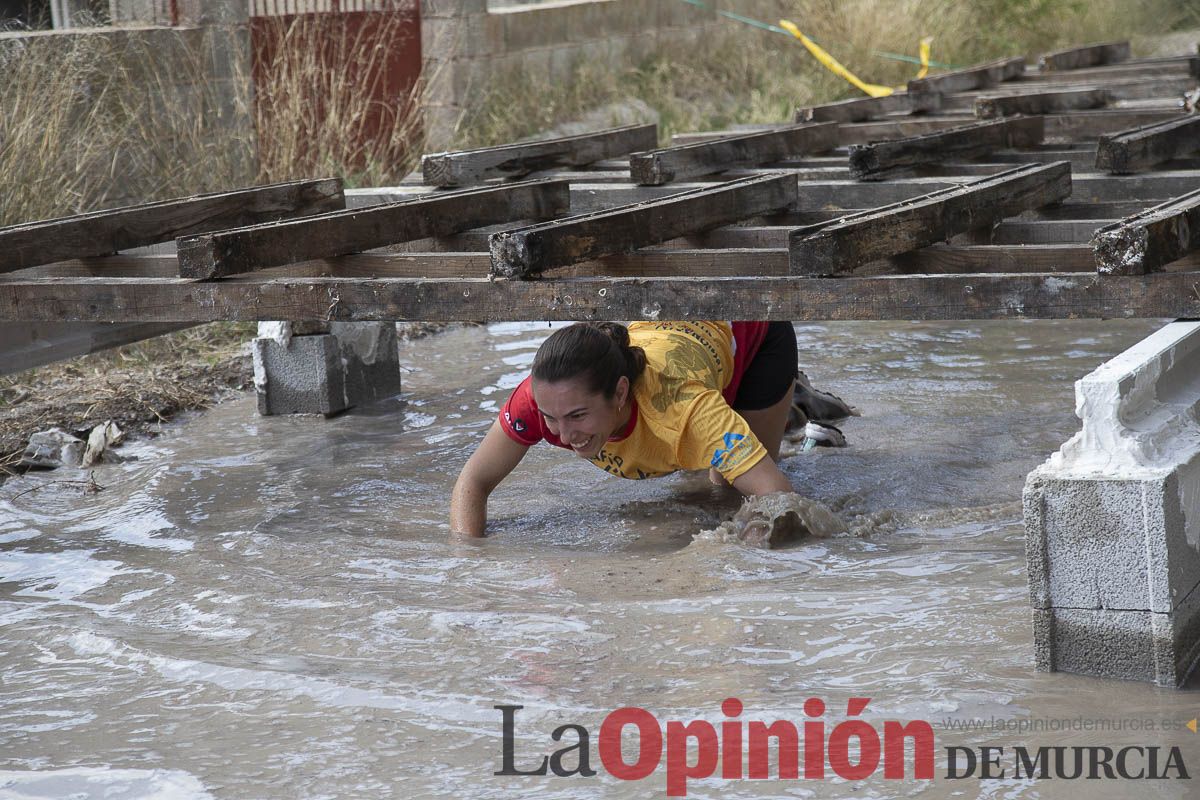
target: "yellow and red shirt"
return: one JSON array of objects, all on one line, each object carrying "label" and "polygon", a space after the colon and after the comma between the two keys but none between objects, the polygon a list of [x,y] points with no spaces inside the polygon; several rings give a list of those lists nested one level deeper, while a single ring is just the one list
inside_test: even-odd
[{"label": "yellow and red shirt", "polygon": [[[742,375],[765,335],[766,323],[680,321],[676,322],[634,322],[629,325],[630,345],[642,347],[647,359],[646,369],[634,384],[632,414],[627,426],[590,461],[606,471],[623,478],[640,479],[665,475],[680,469],[716,468],[730,482],[753,467],[767,453],[742,417],[730,407]],[[533,397],[529,376],[511,394],[500,413],[501,427],[511,439],[528,447],[542,440],[567,449],[571,449],[548,429]]]}]

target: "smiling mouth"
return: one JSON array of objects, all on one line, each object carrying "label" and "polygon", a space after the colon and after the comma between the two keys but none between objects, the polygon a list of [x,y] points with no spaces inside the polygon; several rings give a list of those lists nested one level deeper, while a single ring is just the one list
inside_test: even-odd
[{"label": "smiling mouth", "polygon": [[578,452],[586,450],[594,441],[595,437],[590,437],[581,443],[570,443],[573,449]]}]

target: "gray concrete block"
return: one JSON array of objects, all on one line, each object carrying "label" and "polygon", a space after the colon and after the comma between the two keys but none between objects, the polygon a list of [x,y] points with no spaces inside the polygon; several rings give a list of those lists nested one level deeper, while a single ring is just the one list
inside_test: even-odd
[{"label": "gray concrete block", "polygon": [[1023,498],[1028,568],[1038,668],[1181,685],[1200,658],[1200,377],[1200,323],[1176,321],[1107,362],[1076,383],[1076,409],[1082,430],[1028,477]]},{"label": "gray concrete block", "polygon": [[394,323],[377,322],[359,323],[332,322],[330,326],[331,333],[337,338],[340,349],[344,388],[347,406],[365,405],[385,398],[395,396],[401,392],[401,376],[399,362],[398,345]]},{"label": "gray concrete block", "polygon": [[1192,502],[1187,487],[1200,464],[1194,461],[1165,476],[1146,480],[1057,479],[1036,473],[1030,476],[1023,497],[1026,532],[1026,551],[1032,606],[1039,608],[1119,609],[1170,612],[1200,584],[1200,552],[1190,543],[1187,515]]},{"label": "gray concrete block", "polygon": [[1100,677],[1152,682],[1162,686],[1181,687],[1200,663],[1200,588],[1193,592],[1171,613],[1100,609],[1049,608],[1033,610],[1036,668],[1041,671],[1063,671]]},{"label": "gray concrete block", "polygon": [[335,414],[347,408],[341,352],[337,338],[329,333],[324,335],[293,336],[284,343],[270,338],[258,338],[253,341],[254,372],[259,414],[264,415],[287,414]]}]

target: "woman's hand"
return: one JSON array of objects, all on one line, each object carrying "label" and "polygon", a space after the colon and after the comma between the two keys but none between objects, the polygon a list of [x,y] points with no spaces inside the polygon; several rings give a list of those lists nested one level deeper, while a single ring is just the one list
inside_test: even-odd
[{"label": "woman's hand", "polygon": [[496,487],[519,463],[529,448],[511,439],[496,420],[488,431],[480,445],[467,461],[460,474],[453,489],[450,508],[450,531],[480,538],[485,532],[487,499]]}]

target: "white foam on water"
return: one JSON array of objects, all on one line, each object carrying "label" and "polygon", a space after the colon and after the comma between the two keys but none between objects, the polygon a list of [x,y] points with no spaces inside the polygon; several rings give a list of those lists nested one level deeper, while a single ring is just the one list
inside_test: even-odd
[{"label": "white foam on water", "polygon": [[[155,535],[162,531],[177,530],[174,526],[158,508],[137,508],[142,504],[158,503],[147,498],[135,498],[117,518],[103,520],[103,538],[131,545],[180,552],[191,551],[195,545],[191,540]],[[96,520],[68,527],[65,532],[74,533],[87,533],[95,530]]]},{"label": "white foam on water", "polygon": [[381,691],[341,685],[326,679],[269,670],[258,670],[170,657],[141,651],[112,639],[90,632],[77,632],[61,639],[80,656],[99,660],[114,668],[121,668],[139,672],[148,667],[167,680],[184,684],[208,683],[231,692],[254,692],[291,697],[306,697],[317,703],[336,708],[364,708],[396,710],[450,723],[471,723],[494,727],[496,712],[469,695],[450,696],[444,695],[429,696],[389,694]]},{"label": "white foam on water", "polygon": [[52,553],[37,553],[20,550],[0,552],[0,582],[13,582],[29,584],[13,594],[61,601],[73,599],[105,584],[115,576],[131,572],[119,561],[93,559],[94,550],[71,550]]},{"label": "white foam on water", "polygon": [[116,769],[104,767],[78,767],[56,770],[20,771],[0,771],[0,800],[85,800],[92,798],[107,800],[211,800],[212,796],[200,780],[185,771],[160,769]]}]

